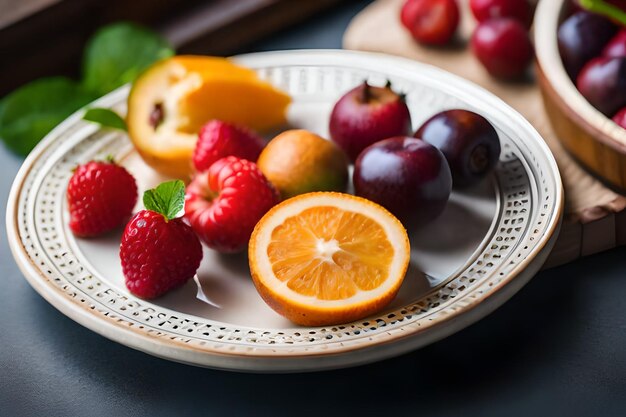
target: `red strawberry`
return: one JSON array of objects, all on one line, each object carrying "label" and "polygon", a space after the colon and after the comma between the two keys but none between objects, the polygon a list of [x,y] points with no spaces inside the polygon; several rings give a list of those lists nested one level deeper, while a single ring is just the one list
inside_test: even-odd
[{"label": "red strawberry", "polygon": [[251,234],[256,224],[267,211],[279,201],[279,196],[276,190],[253,162],[231,156],[219,160],[212,165],[208,171],[197,175],[187,189],[185,209],[185,216],[195,231],[208,246],[218,251],[227,253],[240,251],[246,247]]},{"label": "red strawberry", "polygon": [[137,200],[137,186],[134,178],[126,169],[110,161],[92,161],[77,167],[69,182],[67,190],[67,198],[70,215],[69,225],[74,234],[85,237],[95,236],[109,231],[122,224],[131,214]]},{"label": "red strawberry", "polygon": [[193,156],[194,166],[198,172],[205,171],[216,161],[221,158],[228,156],[234,156],[252,161],[256,161],[265,145],[263,139],[250,129],[218,120],[212,120],[203,126],[199,134],[199,136]]},{"label": "red strawberry", "polygon": [[195,275],[202,258],[202,247],[198,238],[190,226],[185,223],[178,215],[184,207],[184,183],[178,180],[163,183],[155,189],[146,191],[143,201],[146,208],[135,215],[126,226],[120,246],[120,257],[126,285],[130,292],[142,298],[154,298],[182,285]]}]

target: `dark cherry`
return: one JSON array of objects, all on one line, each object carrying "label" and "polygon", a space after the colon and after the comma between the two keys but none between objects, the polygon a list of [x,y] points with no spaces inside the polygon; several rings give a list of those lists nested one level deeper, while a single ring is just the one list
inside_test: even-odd
[{"label": "dark cherry", "polygon": [[489,19],[479,24],[472,37],[471,44],[473,52],[489,73],[495,77],[509,79],[519,77],[525,73],[533,58],[533,48],[526,30],[523,25],[514,19],[508,18]]},{"label": "dark cherry", "polygon": [[454,35],[457,29],[459,22],[459,11],[458,6],[455,0],[407,0],[402,7],[400,18],[402,23],[409,31],[414,39],[421,43],[433,45],[442,45],[448,43]]},{"label": "dark cherry", "polygon": [[626,28],[623,28],[613,37],[605,47],[602,52],[602,56],[609,57],[626,57]]},{"label": "dark cherry", "polygon": [[584,66],[579,75],[576,84],[578,89],[585,98],[595,107],[601,112],[610,117],[623,107],[626,106],[626,57],[615,58],[605,57],[600,57],[592,60]]},{"label": "dark cherry", "polygon": [[366,148],[358,157],[355,166],[353,181],[356,194],[380,204],[385,207],[392,213],[409,229],[421,226],[439,216],[444,209],[451,193],[452,181],[450,170],[443,154],[435,147],[423,141],[414,138],[400,136],[381,141]]},{"label": "dark cherry", "polygon": [[527,0],[470,0],[470,7],[473,14],[479,23],[494,18],[509,17],[517,20],[526,27],[529,27],[532,20],[532,12],[530,4]]},{"label": "dark cherry", "polygon": [[560,26],[558,30],[558,44],[561,57],[566,70],[571,79],[575,80],[583,66],[590,60],[595,57],[599,56],[605,46],[617,31],[617,27],[609,20],[601,16],[587,12],[582,11],[574,14],[565,20]]},{"label": "dark cherry", "polygon": [[423,140],[440,149],[446,158],[450,167],[455,187],[466,187],[477,183],[491,171],[498,162],[501,150],[500,142],[496,131],[489,121],[482,116],[471,111],[458,109],[442,111],[429,119],[415,132],[415,137]]},{"label": "dark cherry", "polygon": [[625,129],[626,129],[626,107],[624,107],[613,116],[612,120],[621,127]]}]

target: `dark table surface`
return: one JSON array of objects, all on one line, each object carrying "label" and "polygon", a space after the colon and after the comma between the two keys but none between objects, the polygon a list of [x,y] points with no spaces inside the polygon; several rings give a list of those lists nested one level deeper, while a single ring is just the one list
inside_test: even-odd
[{"label": "dark table surface", "polygon": [[[0,416],[89,416],[258,415],[351,415],[361,410],[372,414],[438,416],[626,416],[626,249],[617,249],[540,273],[510,301],[482,321],[438,343],[400,357],[357,368],[310,374],[274,375],[239,374],[192,367],[162,360],[117,344],[87,330],[58,312],[38,295],[23,278],[8,249],[4,221],[0,249]],[[252,51],[299,48],[340,48],[342,32],[352,18],[368,1],[353,2],[251,47]],[[22,160],[0,147],[0,181],[1,209],[4,214],[9,188]]]}]

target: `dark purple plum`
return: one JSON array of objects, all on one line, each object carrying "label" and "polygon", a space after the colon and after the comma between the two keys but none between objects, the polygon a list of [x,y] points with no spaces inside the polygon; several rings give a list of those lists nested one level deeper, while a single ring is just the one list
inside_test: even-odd
[{"label": "dark purple plum", "polygon": [[353,179],[356,194],[382,205],[391,212],[409,229],[421,226],[439,216],[444,209],[451,193],[452,180],[449,167],[441,151],[426,142],[411,137],[399,136],[378,142],[364,149],[356,160]]},{"label": "dark purple plum", "polygon": [[558,42],[560,54],[567,72],[571,79],[575,80],[583,66],[591,59],[600,55],[604,47],[617,31],[617,26],[607,19],[601,16],[582,11],[574,14],[564,21],[560,26],[558,30]]},{"label": "dark purple plum", "polygon": [[455,109],[441,112],[428,119],[417,131],[414,136],[427,142],[440,149],[445,156],[450,167],[455,187],[466,187],[477,183],[489,173],[495,166],[500,156],[501,148],[497,132],[491,124],[483,116],[467,110]]},{"label": "dark purple plum", "polygon": [[581,94],[595,107],[601,112],[610,117],[623,107],[626,106],[626,57],[613,58],[607,57],[600,57],[592,60],[581,71],[577,79],[577,87]]}]

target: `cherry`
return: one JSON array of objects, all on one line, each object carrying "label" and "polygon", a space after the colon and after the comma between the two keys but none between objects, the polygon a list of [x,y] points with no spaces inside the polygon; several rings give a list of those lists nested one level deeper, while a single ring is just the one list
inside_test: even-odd
[{"label": "cherry", "polygon": [[498,18],[507,17],[515,19],[522,23],[525,27],[529,27],[532,20],[531,8],[528,0],[470,0],[470,7],[474,16],[479,23],[494,18]]},{"label": "cherry", "polygon": [[403,25],[408,29],[415,40],[421,43],[433,45],[442,45],[448,43],[455,33],[459,23],[459,11],[458,6],[455,0],[408,0],[403,5],[400,18]]},{"label": "cherry", "polygon": [[577,79],[577,88],[586,99],[595,107],[600,111],[609,117],[626,105],[626,57],[611,58],[609,57],[599,57],[592,60],[583,67]]},{"label": "cherry", "polygon": [[602,56],[609,57],[626,57],[626,28],[623,28],[614,36],[604,48],[602,52]]},{"label": "cherry", "polygon": [[533,48],[528,35],[522,24],[512,18],[499,18],[488,20],[479,24],[474,33],[471,40],[471,45],[473,52],[489,73],[496,77],[509,79],[519,77],[525,73],[533,57]]},{"label": "cherry", "polygon": [[617,124],[623,128],[626,129],[626,107],[624,107],[613,116],[612,120]]}]

